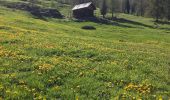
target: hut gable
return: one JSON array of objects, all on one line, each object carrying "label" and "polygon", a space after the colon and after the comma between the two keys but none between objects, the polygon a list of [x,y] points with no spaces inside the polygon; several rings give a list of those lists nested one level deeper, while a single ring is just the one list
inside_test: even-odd
[{"label": "hut gable", "polygon": [[96,9],[95,5],[91,2],[87,2],[89,3],[78,4],[80,5],[75,5],[73,9],[72,8],[73,14],[73,16],[76,18],[83,18],[86,17],[84,18],[89,17],[93,17],[94,15],[94,10],[96,10]]}]

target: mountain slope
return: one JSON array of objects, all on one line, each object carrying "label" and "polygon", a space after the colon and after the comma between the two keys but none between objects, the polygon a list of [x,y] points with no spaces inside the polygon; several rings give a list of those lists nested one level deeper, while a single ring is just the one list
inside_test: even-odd
[{"label": "mountain slope", "polygon": [[[140,18],[129,15],[122,14],[119,16],[126,19],[112,21],[112,24],[105,24],[87,21],[83,22],[78,22],[66,19],[58,19],[46,18],[45,20],[37,19],[34,16],[27,12],[0,7],[0,97],[4,99],[48,99],[119,99],[123,98],[130,99],[156,99],[161,98],[168,99],[170,92],[169,80],[170,56],[170,33],[168,24],[158,26],[160,28],[154,29],[152,19],[146,18]],[[96,30],[84,30],[80,28],[86,25],[90,25],[96,27]]]}]

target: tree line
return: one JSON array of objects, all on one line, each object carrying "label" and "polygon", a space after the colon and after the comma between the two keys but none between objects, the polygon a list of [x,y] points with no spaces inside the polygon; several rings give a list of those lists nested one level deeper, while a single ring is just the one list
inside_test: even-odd
[{"label": "tree line", "polygon": [[[112,18],[114,18],[116,13],[124,13],[131,14],[139,16],[151,17],[155,18],[156,21],[163,20],[170,20],[170,0],[50,0],[52,1],[56,1],[61,3],[65,3],[69,4],[73,6],[77,4],[88,2],[93,2],[99,9],[100,7],[100,11],[104,18],[107,13],[111,13],[112,14]],[[35,0],[29,0],[32,1],[37,1]]]}]

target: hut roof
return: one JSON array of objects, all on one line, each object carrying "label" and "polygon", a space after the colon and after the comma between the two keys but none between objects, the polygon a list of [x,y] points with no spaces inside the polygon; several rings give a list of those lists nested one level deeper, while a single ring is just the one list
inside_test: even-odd
[{"label": "hut roof", "polygon": [[[89,3],[78,4],[80,5],[75,5],[73,9],[71,10],[76,10],[89,7],[89,6],[94,3],[90,2],[87,2]],[[95,7],[94,6],[94,8],[95,8]]]}]

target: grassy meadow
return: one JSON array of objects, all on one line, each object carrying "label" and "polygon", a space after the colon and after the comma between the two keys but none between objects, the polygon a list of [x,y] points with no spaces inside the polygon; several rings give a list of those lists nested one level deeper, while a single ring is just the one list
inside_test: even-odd
[{"label": "grassy meadow", "polygon": [[[154,24],[153,19],[133,16],[134,15],[119,14],[118,17],[126,19],[126,21],[113,21],[113,24],[105,24],[86,21],[84,22],[79,22],[67,19],[58,19],[46,18],[46,20],[38,19],[26,12],[22,11],[9,9],[4,7],[0,7],[0,100],[33,100],[31,99],[40,100],[52,99],[71,100],[123,100],[121,99],[130,100],[170,100],[170,24],[167,23],[163,24],[158,24],[159,28],[154,28]],[[86,25],[90,25],[96,27],[96,30],[84,30],[80,28]]]}]

